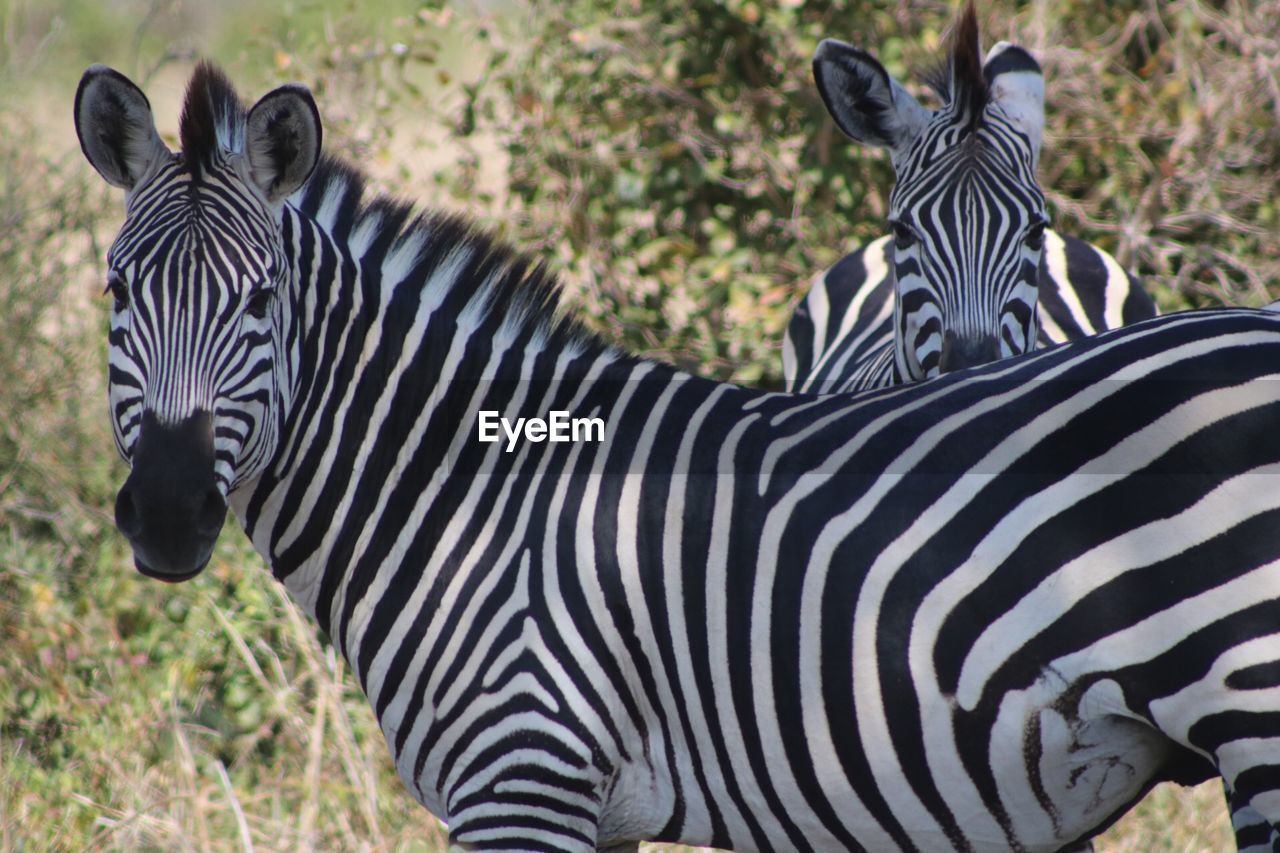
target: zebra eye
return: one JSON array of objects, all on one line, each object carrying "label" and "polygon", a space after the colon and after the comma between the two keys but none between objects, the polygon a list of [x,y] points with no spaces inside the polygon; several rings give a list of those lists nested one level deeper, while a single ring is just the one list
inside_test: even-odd
[{"label": "zebra eye", "polygon": [[1034,251],[1038,251],[1042,250],[1044,242],[1044,235],[1046,224],[1042,221],[1034,224],[1028,230],[1025,239],[1025,243],[1027,247]]},{"label": "zebra eye", "polygon": [[890,221],[896,249],[904,249],[908,248],[915,242],[916,238],[914,231],[910,226],[900,221]]},{"label": "zebra eye", "polygon": [[113,310],[117,311],[121,311],[128,307],[129,300],[129,296],[127,287],[122,276],[113,271],[108,274],[106,287],[103,292],[104,296],[108,291],[112,294],[114,301]]},{"label": "zebra eye", "polygon": [[246,307],[247,313],[252,317],[259,320],[265,319],[270,309],[272,300],[275,292],[269,289],[262,288],[253,291],[250,295]]}]

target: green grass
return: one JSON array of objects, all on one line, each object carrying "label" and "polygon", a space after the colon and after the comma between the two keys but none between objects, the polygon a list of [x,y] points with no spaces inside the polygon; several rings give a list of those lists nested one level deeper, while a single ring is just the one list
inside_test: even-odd
[{"label": "green grass", "polygon": [[[229,527],[206,574],[180,587],[157,584],[138,576],[111,522],[112,500],[125,472],[114,451],[105,406],[105,307],[100,296],[103,254],[120,220],[120,203],[82,163],[68,119],[75,80],[88,63],[101,60],[156,83],[159,122],[176,127],[170,108],[195,51],[218,56],[249,95],[285,79],[303,79],[319,91],[331,144],[368,162],[384,179],[459,207],[478,203],[467,195],[472,166],[455,168],[444,148],[468,41],[440,36],[441,17],[408,3],[295,3],[277,7],[239,0],[215,12],[214,4],[72,0],[64,3],[10,2],[0,7],[0,122],[0,492],[0,850],[186,848],[435,850],[445,842],[438,823],[413,801],[396,777],[367,703],[334,650],[283,595],[239,532]],[[1229,829],[1216,782],[1191,790],[1162,786],[1098,841],[1101,850],[1210,850],[1230,846]],[[1139,218],[1125,222],[1139,249],[1153,251],[1155,282],[1166,308],[1206,297],[1213,280],[1172,254],[1180,233]],[[1228,166],[1201,187],[1184,158],[1160,163],[1177,171],[1162,192],[1230,202],[1235,175]],[[1114,197],[1069,209],[1076,220],[1151,213],[1132,192],[1133,173],[1147,166],[1128,161]],[[556,211],[519,210],[496,224],[524,243],[557,233]],[[730,292],[778,332],[790,306],[784,297],[760,306],[745,292]],[[693,289],[679,292],[690,329],[710,328],[704,295]],[[401,63],[393,44],[450,58],[451,82],[430,62]],[[1191,27],[1169,50],[1221,50],[1217,38]],[[1230,248],[1244,267],[1262,238]],[[1099,128],[1090,124],[1080,144],[1097,157]],[[572,287],[590,293],[581,268],[567,262]],[[1256,285],[1233,273],[1223,289]],[[1077,178],[1070,162],[1056,173],[1065,183]],[[1209,256],[1188,236],[1186,255]],[[1275,141],[1250,156],[1275,158]],[[784,293],[795,283],[777,280],[769,292]],[[552,257],[573,257],[546,238]],[[1058,66],[1084,75],[1067,55]]]},{"label": "green grass", "polygon": [[1170,784],[1158,786],[1140,804],[1113,827],[1094,841],[1097,853],[1147,853],[1151,851],[1166,851],[1170,853],[1199,853],[1203,851],[1222,851],[1234,849],[1234,840],[1220,782],[1215,780],[1189,789]]}]

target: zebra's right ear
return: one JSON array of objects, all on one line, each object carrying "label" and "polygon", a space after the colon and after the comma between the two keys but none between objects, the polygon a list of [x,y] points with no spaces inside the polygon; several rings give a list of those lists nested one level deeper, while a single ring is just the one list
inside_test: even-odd
[{"label": "zebra's right ear", "polygon": [[261,98],[249,111],[246,121],[246,152],[254,182],[272,204],[279,204],[304,184],[319,161],[322,139],[322,128],[319,113],[310,91],[302,85],[289,84],[277,88]]},{"label": "zebra's right ear", "polygon": [[932,118],[932,112],[919,104],[870,54],[840,41],[826,38],[818,47],[813,58],[813,71],[818,90],[830,114],[842,131],[852,139],[870,145],[889,148],[895,161],[910,145]]},{"label": "zebra's right ear", "polygon": [[87,159],[109,184],[131,191],[158,160],[170,158],[171,153],[161,140],[155,126],[149,102],[140,89],[121,73],[102,65],[93,65],[84,72],[75,97],[74,118],[80,145]]}]

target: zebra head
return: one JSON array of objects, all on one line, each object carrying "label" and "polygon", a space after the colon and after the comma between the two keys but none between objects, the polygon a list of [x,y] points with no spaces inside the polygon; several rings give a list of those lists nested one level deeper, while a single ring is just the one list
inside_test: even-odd
[{"label": "zebra head", "polygon": [[290,268],[282,235],[283,200],[307,179],[319,155],[321,134],[318,112],[308,91],[295,85],[276,88],[246,113],[227,80],[212,65],[200,64],[189,83],[180,126],[181,152],[171,152],[157,133],[148,99],[127,77],[100,65],[87,69],[80,83],[73,108],[77,132],[85,156],[107,182],[124,190],[126,219],[107,255],[106,291],[113,297],[109,338],[109,401],[117,449],[132,469],[116,500],[116,525],[131,543],[138,569],[146,575],[176,582],[196,575],[207,563],[225,517],[228,495],[263,472],[276,450],[286,388],[281,380],[291,311]]},{"label": "zebra head", "polygon": [[853,140],[888,149],[897,179],[890,196],[889,218],[893,233],[896,355],[900,375],[915,380],[1031,350],[1037,339],[1038,270],[1047,218],[1044,198],[1035,176],[1043,126],[1044,81],[1038,64],[1024,49],[1002,42],[980,58],[976,18],[970,4],[953,30],[946,68],[932,82],[944,104],[936,112],[921,105],[870,54],[839,41],[824,40],[812,61],[818,90],[837,125]]}]

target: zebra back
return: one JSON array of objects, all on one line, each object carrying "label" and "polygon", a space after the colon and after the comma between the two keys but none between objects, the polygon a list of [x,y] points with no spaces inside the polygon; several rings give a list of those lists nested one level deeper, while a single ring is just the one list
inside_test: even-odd
[{"label": "zebra back", "polygon": [[[893,302],[896,297],[892,237],[886,235],[850,253],[817,278],[793,314],[784,337],[783,356],[784,387],[791,392],[814,393],[848,392],[888,386],[905,380],[895,371]],[[1088,242],[1047,229],[1038,274],[1038,347],[1080,338],[1157,316],[1157,307],[1136,278],[1123,269],[1113,256]]]},{"label": "zebra back", "polygon": [[1112,255],[1097,246],[1072,236],[1046,231],[1046,240],[1039,273],[1039,289],[1040,345],[1065,342],[1151,318],[1159,314],[1156,305],[1139,280],[1122,267]]}]

